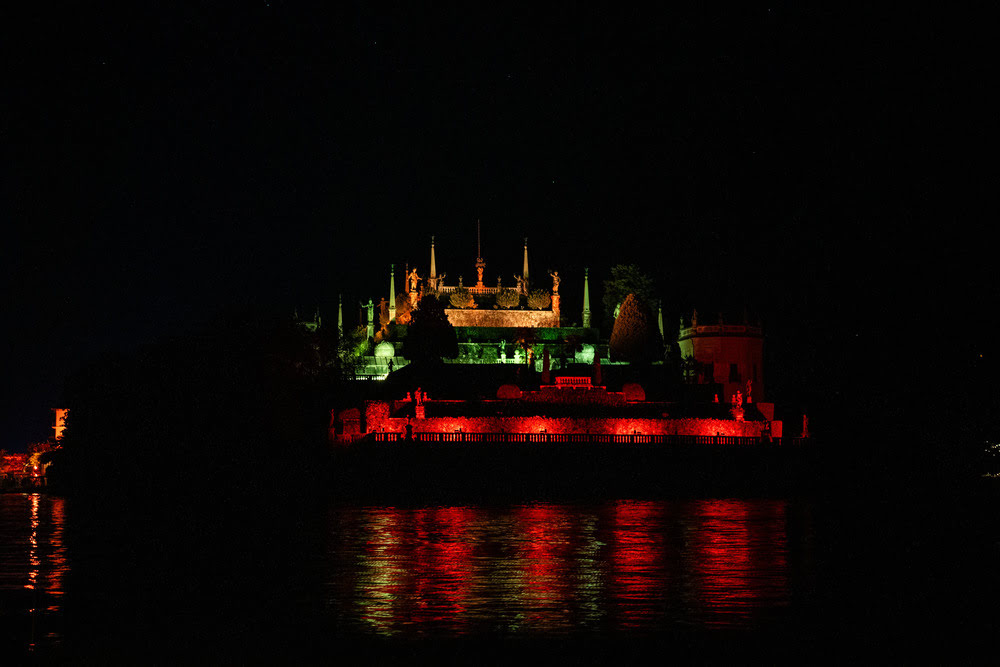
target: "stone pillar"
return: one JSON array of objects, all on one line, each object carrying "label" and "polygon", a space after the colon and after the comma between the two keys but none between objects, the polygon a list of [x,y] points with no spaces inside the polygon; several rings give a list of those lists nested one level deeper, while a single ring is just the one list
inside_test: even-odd
[{"label": "stone pillar", "polygon": [[366,305],[367,313],[367,339],[372,339],[374,335],[374,324],[375,320],[374,309],[374,303],[370,298],[368,304]]},{"label": "stone pillar", "polygon": [[[591,327],[591,315],[589,295],[589,269],[585,267],[584,295],[583,298],[582,325],[585,329]],[[662,324],[661,326],[661,332],[662,330]]]},{"label": "stone pillar", "polygon": [[338,294],[338,316],[337,323],[338,337],[342,338],[344,334],[343,327],[342,297],[342,294]]},{"label": "stone pillar", "polygon": [[477,259],[476,263],[477,277],[477,282],[476,286],[480,289],[484,287],[483,277],[485,268],[485,263],[482,257],[481,248],[480,221],[477,218]]},{"label": "stone pillar", "polygon": [[396,314],[396,308],[395,297],[396,299],[394,280],[394,264],[391,264],[390,275],[390,286],[389,309],[389,321],[391,322],[395,320]]},{"label": "stone pillar", "polygon": [[560,327],[560,296],[558,293],[554,293],[551,298],[553,317],[554,322],[553,322],[552,326],[556,327]]},{"label": "stone pillar", "polygon": [[61,409],[53,409],[55,416],[54,425],[53,427],[55,440],[62,440],[66,426],[66,419],[70,409],[63,408]]},{"label": "stone pillar", "polygon": [[435,252],[434,237],[432,234],[431,239],[430,266],[429,280],[432,288],[436,288],[436,282],[437,276],[436,269]]},{"label": "stone pillar", "polygon": [[523,269],[522,275],[524,283],[524,292],[527,296],[529,292],[529,273],[527,236],[524,239],[524,246]]}]

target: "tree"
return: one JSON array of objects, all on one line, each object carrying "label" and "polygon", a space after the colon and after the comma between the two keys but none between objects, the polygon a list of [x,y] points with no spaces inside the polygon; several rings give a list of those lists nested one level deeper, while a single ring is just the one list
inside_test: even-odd
[{"label": "tree", "polygon": [[408,325],[410,321],[412,307],[411,304],[409,294],[405,292],[400,292],[396,298],[396,315],[395,322],[399,325]]},{"label": "tree", "polygon": [[449,300],[451,305],[456,308],[463,309],[471,309],[476,307],[475,299],[468,289],[464,288],[456,288],[451,294]]},{"label": "tree", "polygon": [[602,300],[606,316],[613,317],[615,309],[620,306],[628,294],[633,294],[646,304],[656,304],[654,280],[643,272],[635,265],[629,265],[617,265],[611,269],[611,278],[604,281],[604,292]]},{"label": "tree", "polygon": [[646,364],[660,357],[659,350],[662,345],[655,322],[648,305],[633,294],[628,294],[623,301],[609,343],[610,357],[612,361],[625,361],[635,364]]},{"label": "tree", "polygon": [[537,310],[548,308],[551,303],[551,297],[547,291],[538,289],[540,290],[532,290],[527,299],[527,304],[529,308]]},{"label": "tree", "polygon": [[432,362],[439,361],[443,358],[453,358],[459,355],[455,330],[448,320],[444,308],[438,299],[432,295],[422,297],[418,304],[418,308],[412,312],[406,339],[406,356],[414,362]]},{"label": "tree", "polygon": [[520,294],[514,289],[510,289],[509,288],[501,291],[497,294],[496,303],[500,308],[508,309],[515,308],[520,305]]},{"label": "tree", "polygon": [[367,330],[365,326],[360,326],[352,331],[348,331],[336,341],[336,356],[332,363],[337,378],[341,379],[351,379],[366,363],[364,355],[368,352],[369,342],[366,337]]}]

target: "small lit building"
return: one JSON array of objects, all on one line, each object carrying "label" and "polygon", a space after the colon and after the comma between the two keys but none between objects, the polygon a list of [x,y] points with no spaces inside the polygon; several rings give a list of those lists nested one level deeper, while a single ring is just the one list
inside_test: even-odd
[{"label": "small lit building", "polygon": [[717,397],[726,404],[739,392],[744,401],[755,402],[765,398],[765,386],[763,374],[763,334],[761,324],[751,325],[745,321],[739,324],[726,324],[721,314],[714,325],[701,320],[695,310],[689,322],[681,321],[678,337],[678,344],[681,357],[686,363],[685,373],[689,382],[700,384],[720,384],[724,395]]}]

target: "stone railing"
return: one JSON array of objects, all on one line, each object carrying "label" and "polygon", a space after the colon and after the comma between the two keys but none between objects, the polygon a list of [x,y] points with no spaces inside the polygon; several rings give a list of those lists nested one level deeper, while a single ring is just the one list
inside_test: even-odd
[{"label": "stone railing", "polygon": [[404,433],[390,432],[375,432],[363,435],[337,436],[341,442],[404,443],[411,441],[417,443],[461,443],[476,444],[499,443],[507,444],[526,443],[564,443],[587,444],[675,446],[774,447],[780,446],[807,447],[811,444],[806,438],[769,438],[737,436],[659,435],[637,433],[627,434],[572,434],[540,432],[534,433],[484,433],[456,431],[452,432],[415,432],[409,441]]},{"label": "stone railing", "polygon": [[556,384],[558,386],[591,386],[593,380],[589,377],[584,377],[564,376],[555,378]]},{"label": "stone railing", "polygon": [[[501,287],[489,287],[485,286],[481,287],[475,286],[464,286],[460,289],[465,289],[470,293],[475,295],[496,294],[506,289],[513,289],[515,288]],[[456,286],[439,286],[437,291],[443,294],[449,294],[454,292],[460,287]]]},{"label": "stone railing", "polygon": [[680,329],[678,336],[679,340],[695,336],[715,335],[718,336],[751,336],[758,337],[762,336],[762,328],[758,326],[742,325],[700,325]]}]

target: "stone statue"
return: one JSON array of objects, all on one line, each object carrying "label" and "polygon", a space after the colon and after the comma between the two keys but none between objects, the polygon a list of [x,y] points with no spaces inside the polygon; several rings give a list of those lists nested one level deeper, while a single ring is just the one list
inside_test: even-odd
[{"label": "stone statue", "polygon": [[553,286],[552,290],[553,294],[558,294],[558,290],[561,279],[559,275],[558,271],[550,271],[549,273],[553,280]]},{"label": "stone statue", "polygon": [[743,421],[744,419],[743,397],[741,391],[737,390],[736,394],[732,395],[732,404],[731,413],[736,421]]},{"label": "stone statue", "polygon": [[502,288],[502,277],[498,275],[497,284],[497,286],[498,290]]},{"label": "stone statue", "polygon": [[415,292],[417,289],[418,282],[420,278],[415,267],[409,273],[407,278],[408,286],[408,291]]},{"label": "stone statue", "polygon": [[364,305],[367,311],[367,323],[371,325],[374,321],[374,304],[372,299],[370,298],[368,303]]},{"label": "stone statue", "polygon": [[505,356],[506,341],[505,340],[501,340],[500,345],[500,349],[501,355]]},{"label": "stone statue", "polygon": [[515,275],[514,278],[517,284],[517,288],[518,293],[523,294],[525,293],[526,287],[525,282],[522,276]]},{"label": "stone statue", "polygon": [[746,400],[747,404],[752,403],[751,393],[752,389],[752,380],[748,380],[746,384]]}]

